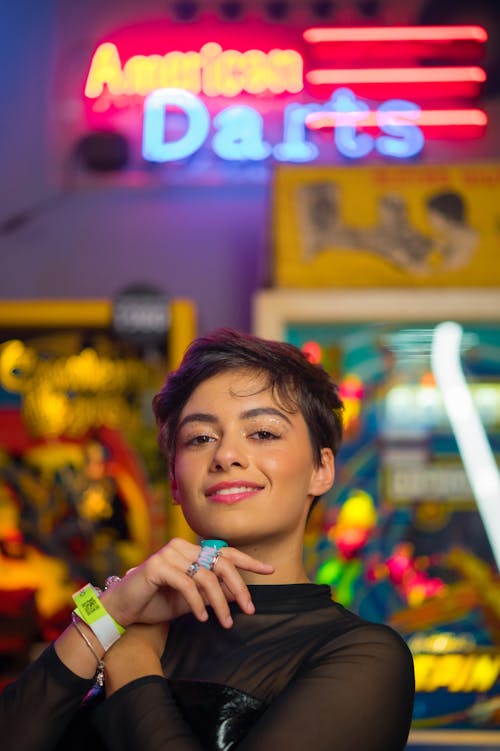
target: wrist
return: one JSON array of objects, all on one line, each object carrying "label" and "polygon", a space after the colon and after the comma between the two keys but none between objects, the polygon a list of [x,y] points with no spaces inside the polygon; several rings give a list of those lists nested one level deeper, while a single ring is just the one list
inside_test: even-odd
[{"label": "wrist", "polygon": [[129,684],[142,678],[146,678],[153,676],[165,678],[161,670],[148,670],[143,666],[135,672],[132,668],[128,666],[116,671],[111,670],[106,667],[104,673],[104,685],[107,698],[124,686]]},{"label": "wrist", "polygon": [[139,643],[135,639],[130,642],[126,639],[123,643],[119,642],[109,650],[106,656],[104,668],[106,695],[109,696],[121,687],[138,679],[153,675],[164,677],[161,661],[154,649],[147,645]]},{"label": "wrist", "polygon": [[106,654],[106,651],[103,646],[90,627],[73,611],[71,615],[71,623],[84,637],[90,643],[93,653],[95,654],[98,661],[102,660]]},{"label": "wrist", "polygon": [[127,603],[123,604],[123,596],[118,587],[113,587],[112,589],[106,590],[100,595],[100,600],[107,611],[122,627],[126,629],[135,622],[134,621],[130,614]]}]

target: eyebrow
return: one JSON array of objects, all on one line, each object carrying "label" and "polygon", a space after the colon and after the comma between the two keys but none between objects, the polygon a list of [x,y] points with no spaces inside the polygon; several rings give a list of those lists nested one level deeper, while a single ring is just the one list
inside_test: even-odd
[{"label": "eyebrow", "polygon": [[[245,411],[240,414],[240,419],[245,420],[264,415],[272,415],[285,420],[288,424],[292,424],[289,418],[281,411],[273,407],[259,407]],[[214,414],[197,412],[186,415],[180,422],[177,428],[178,432],[185,424],[195,422],[203,422],[212,424],[216,424],[219,420]]]}]

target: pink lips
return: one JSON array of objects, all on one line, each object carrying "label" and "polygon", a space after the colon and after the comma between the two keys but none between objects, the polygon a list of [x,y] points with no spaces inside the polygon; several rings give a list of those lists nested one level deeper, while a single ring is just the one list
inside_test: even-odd
[{"label": "pink lips", "polygon": [[215,503],[228,505],[235,504],[254,495],[262,489],[262,486],[255,483],[242,481],[235,481],[231,482],[222,482],[208,488],[206,492],[206,496],[208,500]]}]

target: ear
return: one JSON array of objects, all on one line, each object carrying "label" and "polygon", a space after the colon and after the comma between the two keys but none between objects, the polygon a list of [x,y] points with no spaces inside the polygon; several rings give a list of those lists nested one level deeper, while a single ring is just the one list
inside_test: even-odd
[{"label": "ear", "polygon": [[172,501],[173,505],[179,505],[178,494],[178,486],[175,477],[174,471],[173,464],[170,464],[169,473],[169,482],[171,491]]},{"label": "ear", "polygon": [[322,448],[321,455],[320,464],[314,468],[309,489],[309,493],[314,496],[321,496],[331,488],[333,484],[335,475],[335,465],[333,453],[330,448]]}]

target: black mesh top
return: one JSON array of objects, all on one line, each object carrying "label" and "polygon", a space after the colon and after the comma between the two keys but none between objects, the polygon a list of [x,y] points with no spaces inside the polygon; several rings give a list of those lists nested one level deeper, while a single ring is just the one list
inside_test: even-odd
[{"label": "black mesh top", "polygon": [[172,622],[163,661],[165,676],[141,677],[118,690],[108,699],[99,698],[80,707],[91,682],[75,676],[59,660],[52,646],[13,684],[5,690],[0,702],[0,723],[3,751],[84,751],[231,751],[305,751],[401,751],[405,746],[411,720],[414,692],[413,659],[403,639],[392,628],[364,621],[332,600],[328,586],[296,583],[291,585],[253,585],[249,587],[257,612],[253,615],[244,614],[232,603],[233,628],[224,630],[212,614],[205,624],[188,615]]}]

